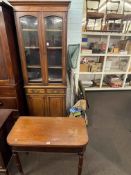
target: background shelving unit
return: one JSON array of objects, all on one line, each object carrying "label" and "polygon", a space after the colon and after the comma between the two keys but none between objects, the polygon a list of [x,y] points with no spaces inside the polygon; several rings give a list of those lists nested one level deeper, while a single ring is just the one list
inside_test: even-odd
[{"label": "background shelving unit", "polygon": [[[104,43],[106,43],[106,47],[104,52],[102,53],[87,53],[83,53],[82,51],[83,47],[85,47],[82,42],[81,45],[81,49],[80,60],[82,61],[87,58],[92,60],[90,61],[94,61],[103,57],[103,61],[101,64],[101,70],[97,71],[87,70],[88,71],[82,70],[82,66],[80,63],[79,79],[81,80],[85,90],[93,91],[94,90],[127,90],[131,89],[131,82],[130,84],[129,80],[127,84],[127,79],[131,79],[131,51],[125,52],[126,51],[121,52],[120,50],[113,53],[114,52],[109,51],[109,49],[115,42],[117,43],[118,41],[126,39],[131,40],[131,33],[120,33],[102,32],[82,32],[82,36],[86,37],[87,35],[87,43],[97,41],[97,37],[101,42],[103,37],[104,39]],[[113,87],[105,82],[105,78],[109,76],[107,75],[116,75],[120,77],[121,83],[120,87]],[[116,67],[121,64],[123,64],[123,67],[119,69],[114,67],[116,63]],[[89,61],[88,63],[85,61],[84,65],[88,64],[89,66]],[[97,83],[89,84],[92,82],[90,81],[94,82],[96,81]],[[90,48],[87,49],[90,50]],[[110,67],[109,65],[110,62]],[[109,66],[110,68],[107,67]]]}]

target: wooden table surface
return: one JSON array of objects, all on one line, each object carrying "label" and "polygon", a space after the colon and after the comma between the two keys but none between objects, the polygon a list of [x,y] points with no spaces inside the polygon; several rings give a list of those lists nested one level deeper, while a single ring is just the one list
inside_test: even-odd
[{"label": "wooden table surface", "polygon": [[9,134],[7,138],[7,141],[10,146],[26,146],[33,147],[37,146],[44,147],[53,147],[57,146],[72,147],[78,147],[86,145],[88,142],[88,136],[86,127],[84,119],[80,118],[59,117],[35,117],[27,116],[29,117],[23,116],[24,117],[21,116],[16,122],[14,126]]}]

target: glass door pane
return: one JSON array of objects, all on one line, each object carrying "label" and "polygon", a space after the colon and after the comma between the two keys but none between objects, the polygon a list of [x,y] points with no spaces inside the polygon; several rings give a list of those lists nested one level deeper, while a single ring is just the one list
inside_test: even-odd
[{"label": "glass door pane", "polygon": [[25,16],[20,18],[20,21],[22,29],[22,34],[24,43],[24,47],[25,51],[26,59],[27,73],[29,82],[42,82],[41,66],[40,63],[39,45],[38,36],[38,19],[36,17],[30,16]]},{"label": "glass door pane", "polygon": [[46,42],[47,53],[48,69],[48,82],[51,83],[58,83],[62,82],[62,18],[54,16],[49,16],[45,18],[45,22]]}]

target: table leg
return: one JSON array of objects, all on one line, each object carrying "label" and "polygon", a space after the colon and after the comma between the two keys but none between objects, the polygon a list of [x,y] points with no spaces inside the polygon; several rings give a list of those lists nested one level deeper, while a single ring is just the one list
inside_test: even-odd
[{"label": "table leg", "polygon": [[82,171],[83,161],[83,153],[79,153],[78,156],[79,154],[79,158],[78,171],[78,175],[81,175]]},{"label": "table leg", "polygon": [[21,164],[18,153],[16,152],[14,152],[13,155],[13,157],[15,161],[17,167],[21,175],[25,175],[24,174]]},{"label": "table leg", "polygon": [[7,171],[6,169],[5,175],[9,175],[8,169]]}]

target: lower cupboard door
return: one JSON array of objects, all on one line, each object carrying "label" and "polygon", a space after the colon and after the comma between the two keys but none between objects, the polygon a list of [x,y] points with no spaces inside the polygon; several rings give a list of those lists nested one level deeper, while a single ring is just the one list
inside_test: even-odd
[{"label": "lower cupboard door", "polygon": [[47,115],[47,106],[46,108],[47,104],[46,101],[46,97],[42,96],[39,96],[35,95],[37,96],[33,95],[29,95],[31,96],[27,96],[27,100],[28,104],[29,114],[33,116],[43,116]]},{"label": "lower cupboard door", "polygon": [[60,97],[54,96],[49,96],[47,97],[48,109],[48,115],[51,116],[65,116],[65,98],[67,97],[63,96],[58,96]]}]

